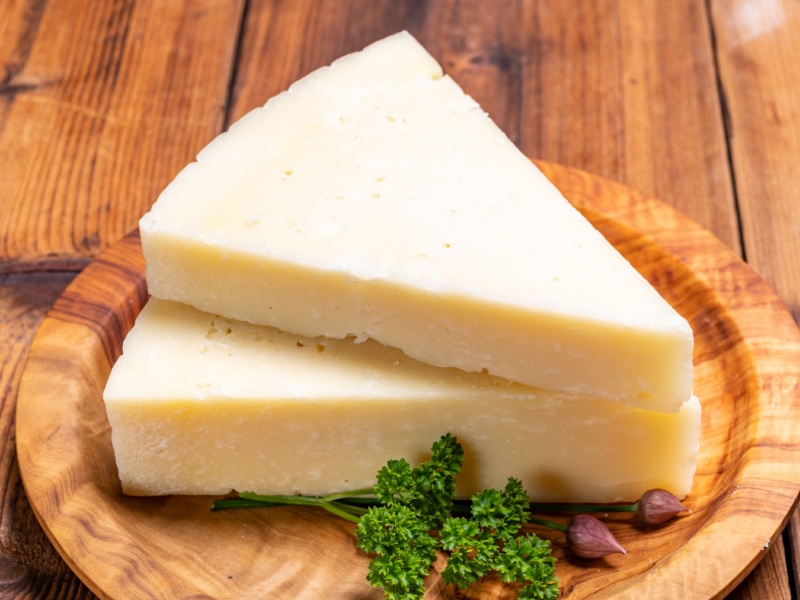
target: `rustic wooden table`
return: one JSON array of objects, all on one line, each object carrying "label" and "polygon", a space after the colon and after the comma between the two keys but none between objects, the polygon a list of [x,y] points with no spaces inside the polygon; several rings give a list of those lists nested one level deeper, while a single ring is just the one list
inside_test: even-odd
[{"label": "rustic wooden table", "polygon": [[[800,314],[800,4],[794,0],[535,0],[327,0],[196,0],[191,2],[148,0],[0,0],[0,318],[0,443],[5,451],[0,456],[0,598],[95,598],[59,557],[33,515],[20,480],[15,451],[15,403],[26,352],[44,314],[64,288],[99,251],[131,231],[162,188],[193,155],[228,124],[313,69],[399,29],[409,29],[529,156],[583,169],[666,201],[701,224],[742,256],[775,290],[798,321]],[[797,598],[800,575],[800,519],[796,514],[753,572],[728,597],[770,600]]]}]

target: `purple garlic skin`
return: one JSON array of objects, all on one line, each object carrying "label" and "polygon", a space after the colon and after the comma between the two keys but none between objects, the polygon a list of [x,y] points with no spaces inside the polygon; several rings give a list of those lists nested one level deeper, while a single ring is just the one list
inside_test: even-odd
[{"label": "purple garlic skin", "polygon": [[608,528],[598,518],[585,514],[579,514],[574,517],[567,528],[566,536],[569,547],[577,556],[590,559],[599,558],[612,554],[626,554],[625,550],[618,542]]},{"label": "purple garlic skin", "polygon": [[680,513],[687,512],[691,512],[671,493],[662,489],[653,489],[646,492],[636,504],[636,512],[639,518],[645,523],[649,525],[660,525],[670,520]]}]

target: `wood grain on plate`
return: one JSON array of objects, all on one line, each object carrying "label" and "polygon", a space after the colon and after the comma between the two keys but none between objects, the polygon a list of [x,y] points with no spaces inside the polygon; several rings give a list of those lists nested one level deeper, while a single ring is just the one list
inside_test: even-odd
[{"label": "wood grain on plate", "polygon": [[[98,595],[107,598],[179,597],[254,598],[381,598],[364,580],[368,559],[355,548],[351,525],[319,510],[287,508],[210,513],[211,497],[129,498],[120,493],[101,394],[124,336],[147,297],[139,239],[133,233],[101,254],[67,289],[43,323],[32,347],[21,385],[17,411],[17,439],[20,468],[34,510],[63,558]],[[555,541],[563,596],[570,598],[718,598],[731,590],[763,556],[784,525],[800,491],[800,442],[794,434],[800,419],[800,390],[796,376],[800,362],[800,334],[785,308],[765,284],[713,235],[661,202],[587,173],[548,163],[538,163],[547,175],[692,324],[696,334],[695,389],[704,407],[697,476],[687,504],[694,513],[659,529],[641,529],[626,516],[611,517],[608,523],[629,554],[595,561],[578,560],[562,550],[558,536],[541,532]],[[473,594],[494,598],[513,597],[513,591],[489,580]],[[456,598],[457,594],[432,576],[429,598]]]}]

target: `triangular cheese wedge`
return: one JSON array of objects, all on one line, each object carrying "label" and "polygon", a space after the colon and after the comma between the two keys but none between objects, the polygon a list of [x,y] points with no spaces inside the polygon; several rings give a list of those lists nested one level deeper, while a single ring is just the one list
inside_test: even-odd
[{"label": "triangular cheese wedge", "polygon": [[123,354],[114,366],[104,394],[123,491],[137,495],[188,494],[225,494],[232,489],[270,494],[320,495],[374,486],[376,473],[390,459],[405,457],[414,465],[428,455],[431,444],[447,431],[459,437],[468,453],[458,483],[459,496],[467,497],[486,487],[503,488],[509,476],[518,477],[532,498],[543,501],[606,502],[638,499],[646,489],[662,487],[682,497],[691,487],[698,444],[700,406],[696,399],[685,402],[677,413],[658,413],[625,406],[621,403],[531,388],[488,375],[434,367],[408,358],[398,350],[370,341],[356,345],[347,340],[306,339],[274,329],[216,317],[177,303],[150,299],[124,342]]},{"label": "triangular cheese wedge", "polygon": [[409,356],[429,364],[490,373],[536,387],[595,396],[659,411],[676,411],[692,395],[692,329],[604,238],[582,217],[408,33],[398,33],[308,75],[260,108],[252,111],[206,147],[176,178],[140,222],[150,292],[156,297],[184,302],[204,310],[309,336],[371,338],[403,350]]}]

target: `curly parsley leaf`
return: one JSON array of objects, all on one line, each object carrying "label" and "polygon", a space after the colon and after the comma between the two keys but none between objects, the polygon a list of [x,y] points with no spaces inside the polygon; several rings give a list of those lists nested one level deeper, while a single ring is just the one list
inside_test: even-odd
[{"label": "curly parsley leaf", "polygon": [[456,484],[456,476],[460,471],[464,457],[463,448],[455,436],[448,434],[441,437],[432,447],[431,459],[412,469],[413,486],[419,496],[413,503],[414,508],[431,529],[438,529],[445,520],[450,517],[453,507]]},{"label": "curly parsley leaf", "polygon": [[530,533],[506,542],[501,553],[497,557],[493,568],[505,583],[519,582],[524,584],[519,593],[519,600],[555,600],[559,597],[558,586],[558,580],[555,574],[555,559],[552,555],[549,541],[544,540]]},{"label": "curly parsley leaf", "polygon": [[427,525],[429,529],[438,529],[443,521],[451,515],[455,490],[455,481],[463,462],[463,448],[455,436],[448,434],[443,436],[432,446],[430,459],[414,468],[404,459],[391,460],[378,472],[374,493],[379,502],[388,506],[399,504],[413,508],[416,513]]},{"label": "curly parsley leaf", "polygon": [[437,540],[429,535],[429,531],[425,524],[412,509],[401,504],[394,504],[390,506],[378,506],[370,508],[360,519],[355,531],[359,547],[366,552],[378,555],[370,563],[367,579],[373,586],[384,590],[387,600],[408,600],[421,598],[424,593],[424,581],[436,557]]},{"label": "curly parsley leaf", "polygon": [[557,579],[555,575],[555,559],[551,556],[549,543],[532,534],[520,537],[516,537],[527,514],[528,498],[519,480],[510,477],[503,491],[489,488],[472,497],[471,519],[452,517],[445,521],[440,532],[442,547],[451,552],[447,565],[442,572],[443,580],[464,589],[490,572],[495,572],[507,583],[516,582],[524,584],[519,598],[549,599],[558,597]]},{"label": "curly parsley leaf", "polygon": [[502,540],[510,540],[515,536],[527,518],[529,503],[527,495],[520,481],[510,477],[503,491],[489,488],[475,495],[472,499],[472,506],[471,510],[473,518],[484,528],[495,531],[498,538]]},{"label": "curly parsley leaf", "polygon": [[377,501],[387,505],[399,504],[408,505],[421,499],[421,495],[417,489],[412,474],[412,466],[404,459],[391,460],[378,472],[374,491]]},{"label": "curly parsley leaf", "polygon": [[465,589],[489,572],[496,549],[495,540],[473,520],[459,517],[447,519],[440,532],[443,549],[450,552],[446,566],[441,574],[445,583],[454,583],[461,589]]}]

